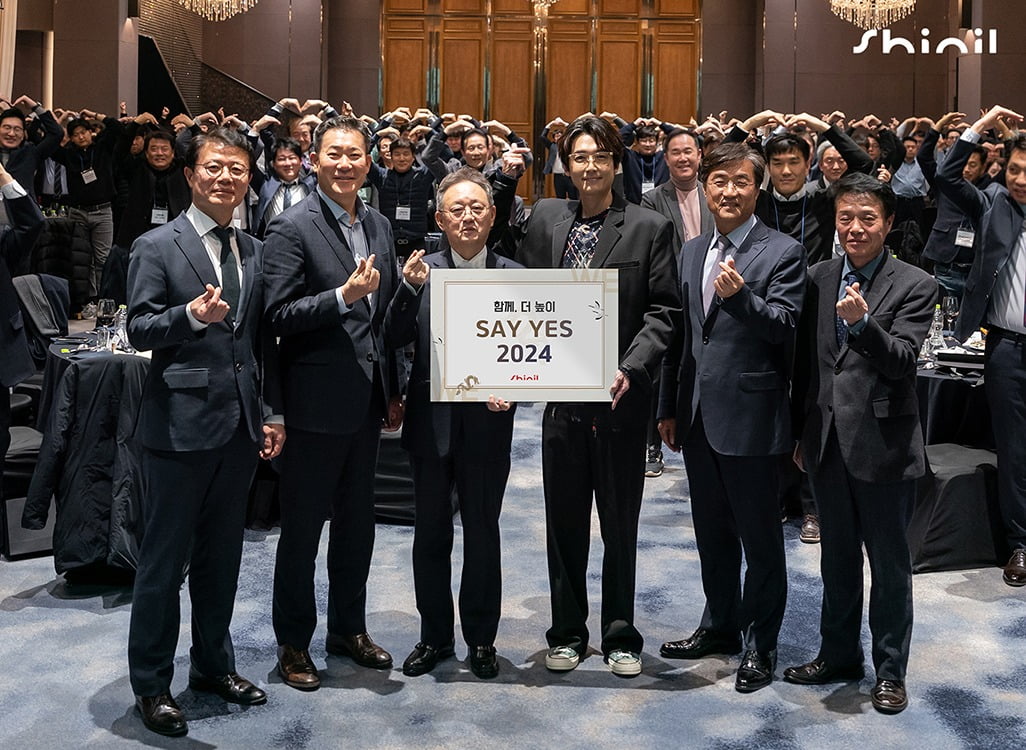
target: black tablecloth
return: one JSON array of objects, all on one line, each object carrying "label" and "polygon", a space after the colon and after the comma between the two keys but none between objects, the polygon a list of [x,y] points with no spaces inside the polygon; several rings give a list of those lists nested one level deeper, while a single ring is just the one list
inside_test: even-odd
[{"label": "black tablecloth", "polygon": [[981,379],[973,377],[956,377],[934,369],[920,369],[917,378],[917,395],[926,445],[950,443],[977,448],[994,449],[994,444],[990,413]]}]

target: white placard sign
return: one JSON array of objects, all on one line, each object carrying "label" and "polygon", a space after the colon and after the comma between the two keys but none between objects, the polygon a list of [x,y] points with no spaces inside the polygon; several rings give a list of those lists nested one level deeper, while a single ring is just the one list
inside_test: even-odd
[{"label": "white placard sign", "polygon": [[431,385],[432,401],[487,402],[489,395],[513,401],[610,401],[609,388],[617,371],[618,273],[615,269],[431,269]]}]

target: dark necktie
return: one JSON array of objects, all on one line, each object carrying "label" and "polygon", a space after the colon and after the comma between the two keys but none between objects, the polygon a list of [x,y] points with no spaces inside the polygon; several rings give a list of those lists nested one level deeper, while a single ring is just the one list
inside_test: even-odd
[{"label": "dark necktie", "polygon": [[715,285],[715,280],[721,272],[719,265],[723,261],[726,256],[727,252],[732,246],[730,239],[723,235],[719,235],[712,249],[716,254],[716,258],[708,274],[704,280],[703,287],[703,308],[707,316],[716,296]]},{"label": "dark necktie", "polygon": [[237,264],[231,248],[230,240],[232,232],[231,228],[218,226],[212,230],[221,242],[221,253],[220,258],[221,262],[222,290],[221,297],[230,307],[230,315],[233,319],[237,314],[241,291],[240,286],[240,278]]},{"label": "dark necktie", "polygon": [[284,187],[283,199],[283,210],[289,208],[292,204],[292,187],[297,184],[293,182],[291,183],[285,183],[283,187]]},{"label": "dark necktie", "polygon": [[[848,335],[848,325],[840,316],[835,314],[835,323],[837,342],[839,348],[843,347],[846,342]],[[845,277],[845,285],[850,286],[861,280],[861,276],[855,272],[849,272]],[[838,302],[846,297],[846,293],[842,290],[838,298]]]}]

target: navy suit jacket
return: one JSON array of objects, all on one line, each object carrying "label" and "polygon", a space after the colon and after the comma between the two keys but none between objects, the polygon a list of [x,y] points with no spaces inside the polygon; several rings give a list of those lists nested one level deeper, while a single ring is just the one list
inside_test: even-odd
[{"label": "navy suit jacket", "polygon": [[[415,341],[416,347],[407,394],[407,404],[403,426],[402,445],[412,454],[422,456],[447,456],[450,452],[452,422],[454,410],[458,410],[465,430],[474,432],[474,436],[468,444],[481,450],[484,456],[493,455],[493,449],[508,451],[509,438],[512,428],[514,409],[504,412],[491,412],[484,403],[452,404],[445,402],[430,402],[431,364],[431,345],[430,280],[421,293],[422,297],[416,319],[406,318],[403,325],[397,326],[396,337],[401,346]],[[425,256],[424,261],[433,269],[453,269],[451,250],[447,250]],[[487,250],[486,269],[522,268],[520,264]]]},{"label": "navy suit jacket", "polygon": [[370,207],[364,225],[369,251],[375,255],[381,281],[371,300],[359,299],[345,315],[340,314],[336,292],[356,269],[355,257],[331,211],[316,191],[271,221],[265,241],[265,309],[274,334],[280,337],[280,360],[287,425],[311,432],[341,435],[353,433],[365,423],[376,374],[383,386],[384,400],[378,405],[384,415],[389,397],[401,391],[395,352],[397,345],[390,335],[393,297],[402,313],[416,316],[416,296],[400,281],[390,224],[386,218]]},{"label": "navy suit jacket", "polygon": [[811,267],[796,356],[793,395],[795,437],[800,440],[806,471],[815,472],[819,464],[832,424],[835,428],[842,457],[850,475],[867,482],[892,482],[917,478],[925,473],[923,441],[916,391],[916,357],[932,321],[937,293],[936,280],[920,269],[890,256],[885,247],[885,257],[865,296],[871,318],[857,337],[849,337],[843,347],[837,347],[836,308],[844,259],[838,258]]},{"label": "navy suit jacket", "polygon": [[[937,214],[923,251],[923,256],[937,263],[952,263],[957,257],[961,248],[955,244],[956,235],[962,227],[973,231],[976,227],[963,210],[946,194],[940,191],[937,181],[937,167],[935,151],[941,133],[932,128],[922,143],[917,154],[917,160],[931,187],[937,188],[936,204]],[[967,153],[962,162],[962,167],[968,157]],[[958,176],[961,180],[961,171]]]},{"label": "navy suit jacket", "polygon": [[[43,226],[43,217],[35,201],[30,195],[5,201],[8,215],[11,225],[0,234],[0,386],[6,388],[16,385],[35,372],[36,368],[29,351],[22,313],[12,279],[21,264],[23,257],[29,254]],[[6,393],[0,396],[6,398]]]},{"label": "navy suit jacket", "polygon": [[156,450],[177,451],[215,450],[231,439],[241,423],[255,442],[262,441],[262,423],[272,413],[282,413],[278,390],[274,343],[261,324],[263,310],[261,243],[239,230],[235,234],[244,272],[239,309],[223,321],[194,332],[185,311],[189,302],[202,293],[206,284],[218,285],[216,273],[200,237],[184,213],[169,223],[144,234],[133,243],[128,272],[128,333],[131,344],[140,351],[152,350],[152,362],[147,376],[135,434],[145,447]]},{"label": "navy suit jacket", "polygon": [[719,454],[741,456],[765,456],[789,452],[792,442],[788,396],[796,331],[802,308],[807,269],[805,248],[791,237],[775,231],[758,220],[734,255],[737,270],[746,282],[742,290],[727,299],[715,298],[707,317],[702,301],[703,265],[715,232],[709,232],[685,244],[679,259],[682,283],[683,325],[666,355],[660,392],[659,418],[676,418],[678,444],[683,444],[700,406],[708,444]]},{"label": "navy suit jacket", "polygon": [[[251,208],[250,225],[257,237],[263,238],[266,234],[269,222],[263,221],[276,193],[283,183],[280,179],[273,175],[261,180],[262,184],[258,187],[258,199],[256,205]],[[308,195],[316,191],[316,175],[310,174],[300,176],[297,181],[305,186]]]},{"label": "navy suit jacket", "polygon": [[1013,200],[1004,186],[993,182],[982,191],[962,178],[962,170],[975,145],[959,138],[937,172],[937,188],[965,213],[978,229],[975,240],[975,256],[967,281],[960,313],[956,325],[955,336],[964,341],[985,322],[991,296],[999,273],[1010,258],[1022,231],[1025,209]]}]

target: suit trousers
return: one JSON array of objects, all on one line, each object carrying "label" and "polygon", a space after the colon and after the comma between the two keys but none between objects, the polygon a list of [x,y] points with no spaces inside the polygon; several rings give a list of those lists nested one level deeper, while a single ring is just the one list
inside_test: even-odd
[{"label": "suit trousers", "polygon": [[0,385],[0,502],[3,502],[3,484],[2,479],[5,463],[6,454],[10,446],[11,440],[10,430],[11,420],[11,393],[8,387]]},{"label": "suit trousers", "polygon": [[209,451],[172,452],[143,449],[141,458],[143,535],[134,585],[128,648],[130,681],[135,695],[152,696],[170,692],[174,658],[180,626],[180,590],[187,562],[192,609],[191,664],[205,676],[221,676],[236,669],[229,627],[233,613],[241,557],[248,493],[258,459],[258,446],[241,426],[226,445]]},{"label": "suit trousers", "polygon": [[1013,337],[993,328],[987,336],[985,389],[991,413],[998,463],[998,497],[1009,545],[1012,550],[1026,547],[1026,441],[1022,438],[1026,424],[1026,336]]},{"label": "suit trousers", "polygon": [[642,399],[641,413],[616,421],[608,404],[548,404],[543,417],[542,453],[552,625],[546,634],[549,647],[569,645],[583,655],[588,647],[588,602],[586,581],[591,531],[592,496],[597,508],[603,545],[601,625],[602,651],[624,650],[641,653],[644,640],[634,625],[634,607],[638,525],[644,485],[644,469],[648,400]]},{"label": "suit trousers", "polygon": [[452,492],[456,489],[463,531],[464,558],[459,593],[459,609],[463,636],[469,647],[494,644],[501,610],[501,560],[499,518],[510,467],[510,452],[498,450],[492,456],[474,456],[470,447],[462,444],[473,437],[463,433],[454,437],[451,452],[446,456],[412,456],[416,511],[413,550],[413,568],[417,607],[421,617],[421,642],[438,647],[446,646],[454,640],[454,612],[451,587],[451,556],[454,538]]},{"label": "suit trousers", "polygon": [[[745,648],[764,652],[775,649],[785,609],[787,590],[786,566],[778,500],[779,456],[735,456],[718,453],[709,445],[699,408],[683,446],[692,504],[692,513],[706,603],[700,626],[731,638],[741,632]],[[747,566],[743,587],[741,583],[742,549]]]},{"label": "suit trousers", "polygon": [[316,559],[324,522],[330,518],[327,556],[328,590],[328,633],[341,636],[351,636],[365,632],[366,587],[375,539],[374,491],[376,463],[382,422],[380,410],[372,408],[358,431],[343,435],[314,433],[290,427],[282,455],[280,483],[281,527],[275,565],[272,620],[278,643],[302,649],[309,647],[317,622],[314,579]]},{"label": "suit trousers", "polygon": [[905,680],[913,620],[911,561],[906,531],[915,503],[915,480],[881,483],[862,481],[850,475],[841,455],[835,430],[831,427],[822,458],[811,479],[819,505],[821,533],[821,572],[823,583],[823,597],[820,629],[822,640],[818,658],[838,667],[862,665],[863,654],[860,636],[863,606],[863,544],[869,561],[872,581],[869,606],[869,624],[871,633],[873,661],[878,679]]}]

